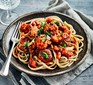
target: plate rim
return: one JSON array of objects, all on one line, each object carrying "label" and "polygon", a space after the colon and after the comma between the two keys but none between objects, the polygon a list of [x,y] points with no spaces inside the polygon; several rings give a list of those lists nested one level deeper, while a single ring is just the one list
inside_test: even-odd
[{"label": "plate rim", "polygon": [[87,46],[87,50],[84,56],[76,65],[71,68],[64,71],[62,71],[55,73],[52,74],[48,73],[50,74],[37,73],[33,71],[30,71],[30,72],[26,70],[25,70],[21,67],[16,66],[13,62],[12,60],[11,63],[14,67],[22,72],[24,70],[25,73],[36,76],[53,76],[63,74],[75,69],[76,68],[84,62],[87,56],[87,53],[88,55],[91,49],[91,41],[89,37],[90,37],[87,33],[87,32],[76,20],[68,15],[67,15],[63,13],[55,12],[41,11],[35,11],[37,12],[33,12],[27,13],[19,17],[9,24],[6,28],[2,36],[2,46],[3,52],[5,55],[6,58],[7,54],[6,54],[3,44],[4,46],[4,37],[5,37],[7,32],[12,25],[22,18],[28,16],[29,15],[41,13],[52,13],[59,14],[63,16],[67,17],[71,19],[81,27],[84,31],[86,35],[88,44]]}]

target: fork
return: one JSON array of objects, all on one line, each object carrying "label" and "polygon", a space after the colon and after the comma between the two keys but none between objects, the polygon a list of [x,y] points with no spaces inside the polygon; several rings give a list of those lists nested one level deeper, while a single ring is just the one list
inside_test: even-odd
[{"label": "fork", "polygon": [[14,30],[12,35],[11,40],[13,43],[12,47],[6,61],[5,62],[3,66],[0,71],[0,75],[5,76],[7,76],[8,75],[10,63],[12,55],[12,52],[15,45],[18,41],[19,39],[19,33],[18,28],[21,23],[21,21],[19,21]]}]

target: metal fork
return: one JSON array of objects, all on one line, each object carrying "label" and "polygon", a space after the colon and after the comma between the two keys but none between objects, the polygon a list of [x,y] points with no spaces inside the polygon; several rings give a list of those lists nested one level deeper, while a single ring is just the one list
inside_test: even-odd
[{"label": "metal fork", "polygon": [[13,49],[15,45],[18,41],[19,39],[19,35],[18,28],[21,23],[21,21],[19,21],[15,28],[13,32],[13,34],[11,38],[11,40],[13,43],[12,47],[6,61],[5,62],[1,70],[0,71],[0,75],[5,76],[7,76],[8,75],[10,63]]}]

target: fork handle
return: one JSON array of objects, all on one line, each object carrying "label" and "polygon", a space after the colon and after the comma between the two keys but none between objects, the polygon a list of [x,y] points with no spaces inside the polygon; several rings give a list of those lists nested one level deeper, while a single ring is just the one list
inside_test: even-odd
[{"label": "fork handle", "polygon": [[15,45],[15,42],[13,42],[13,44],[9,54],[6,61],[5,62],[1,70],[0,71],[0,75],[5,76],[7,76],[8,75],[10,63],[12,54],[13,49]]}]

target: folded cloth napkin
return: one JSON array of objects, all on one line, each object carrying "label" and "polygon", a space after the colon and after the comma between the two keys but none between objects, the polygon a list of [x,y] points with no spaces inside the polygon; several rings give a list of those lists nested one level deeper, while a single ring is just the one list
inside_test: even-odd
[{"label": "folded cloth napkin", "polygon": [[[10,69],[9,76],[14,84],[17,85],[19,84],[24,85],[65,85],[67,84],[79,75],[91,65],[93,64],[93,49],[91,49],[91,51],[88,55],[87,53],[87,57],[86,59],[83,63],[83,64],[78,67],[74,70],[69,72],[62,75],[55,76],[51,77],[38,77],[32,76],[22,72],[16,70],[14,67],[10,66]],[[93,21],[90,19],[93,19],[93,18],[90,18],[81,12],[80,12],[77,10],[73,10],[67,2],[63,0],[52,0],[49,5],[49,7],[44,11],[50,11],[64,13],[70,16],[76,20],[84,29],[86,32],[87,30],[87,34],[90,38],[92,42],[90,43],[93,43],[92,35],[93,33]],[[2,61],[1,59],[0,63],[4,63],[3,62],[2,60],[6,60],[2,57],[1,57]],[[91,45],[92,47],[90,48],[93,48],[93,46]],[[0,57],[1,56],[3,55],[0,55]]]}]

